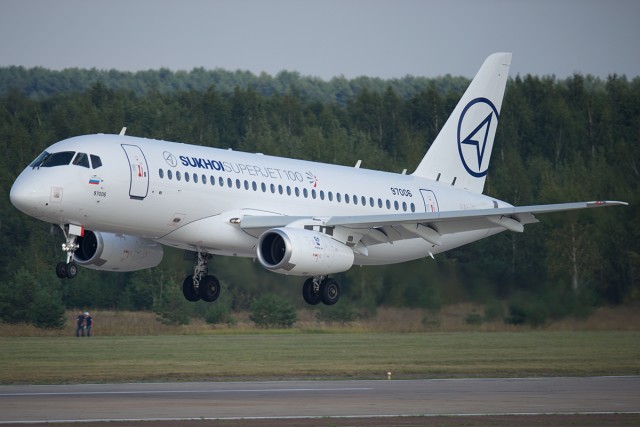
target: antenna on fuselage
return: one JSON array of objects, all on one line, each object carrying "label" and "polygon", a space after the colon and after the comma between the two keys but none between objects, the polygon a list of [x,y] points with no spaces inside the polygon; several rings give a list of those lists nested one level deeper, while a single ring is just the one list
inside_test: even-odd
[{"label": "antenna on fuselage", "polygon": [[123,127],[120,132],[119,134],[120,136],[124,136],[126,133],[127,127]]}]

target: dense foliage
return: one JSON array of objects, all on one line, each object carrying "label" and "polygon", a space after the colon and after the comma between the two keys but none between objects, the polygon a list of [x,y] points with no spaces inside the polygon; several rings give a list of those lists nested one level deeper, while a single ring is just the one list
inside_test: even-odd
[{"label": "dense foliage", "polygon": [[[83,270],[75,280],[59,280],[53,268],[62,257],[60,237],[51,236],[48,225],[21,214],[9,203],[9,189],[17,174],[50,143],[75,135],[91,133],[116,133],[125,125],[132,135],[349,165],[362,158],[364,167],[397,172],[414,169],[458,100],[468,80],[449,77],[433,80],[413,78],[387,82],[376,79],[336,79],[328,82],[284,72],[275,77],[197,69],[188,73],[163,70],[139,73],[87,70],[54,71],[13,67],[0,69],[0,201],[0,317],[4,322],[43,321],[32,309],[42,306],[54,314],[57,306],[156,310],[161,317],[178,324],[188,321],[180,312],[218,319],[205,303],[185,305],[180,290],[183,276],[192,266],[170,249],[159,268],[133,273],[108,273]],[[344,299],[368,313],[380,304],[434,309],[451,302],[474,300],[495,308],[498,301],[508,301],[510,321],[536,323],[549,317],[583,313],[599,303],[619,304],[640,299],[640,224],[638,212],[640,173],[640,80],[612,75],[605,81],[576,74],[564,81],[549,77],[519,76],[509,81],[485,193],[517,205],[603,199],[624,200],[631,206],[541,216],[542,223],[528,226],[524,234],[508,232],[430,259],[386,267],[354,268],[338,277],[345,292]],[[249,309],[256,298],[269,292],[298,305],[304,304],[300,295],[301,280],[269,273],[250,260],[217,258],[211,266],[223,284],[225,310]]]}]

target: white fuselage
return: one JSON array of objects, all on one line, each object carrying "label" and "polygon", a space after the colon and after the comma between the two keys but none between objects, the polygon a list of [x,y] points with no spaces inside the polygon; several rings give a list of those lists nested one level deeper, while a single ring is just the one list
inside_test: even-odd
[{"label": "white fuselage", "polygon": [[[232,219],[248,215],[277,215],[322,217],[360,215],[377,215],[495,208],[512,206],[481,194],[454,188],[450,184],[409,175],[383,172],[211,148],[128,136],[99,134],[76,137],[59,142],[46,149],[49,153],[78,152],[99,157],[100,167],[69,164],[50,167],[27,167],[17,179],[11,191],[12,202],[22,211],[43,221],[56,224],[76,224],[92,230],[145,237],[170,246],[215,254],[255,257],[257,236],[241,229]],[[355,263],[369,265],[395,263],[436,254],[505,230],[501,227],[447,234],[441,245],[435,246],[419,237],[369,246],[368,255],[357,254]]]}]

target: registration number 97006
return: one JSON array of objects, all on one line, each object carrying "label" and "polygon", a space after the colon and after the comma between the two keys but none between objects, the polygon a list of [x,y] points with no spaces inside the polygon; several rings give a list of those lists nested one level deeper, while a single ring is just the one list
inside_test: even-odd
[{"label": "registration number 97006", "polygon": [[390,189],[392,194],[395,196],[412,197],[412,195],[411,191],[407,189],[391,187]]}]

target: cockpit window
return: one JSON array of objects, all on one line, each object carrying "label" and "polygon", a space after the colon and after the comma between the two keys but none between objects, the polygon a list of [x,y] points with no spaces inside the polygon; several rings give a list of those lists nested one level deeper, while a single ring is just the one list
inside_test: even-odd
[{"label": "cockpit window", "polygon": [[39,167],[45,159],[49,156],[50,156],[50,153],[46,151],[43,151],[30,165],[31,168]]},{"label": "cockpit window", "polygon": [[85,153],[80,153],[80,152],[74,157],[72,164],[88,168],[90,167],[89,162],[89,158],[87,154]]},{"label": "cockpit window", "polygon": [[71,161],[74,156],[75,152],[71,151],[66,151],[62,152],[54,153],[45,158],[40,165],[40,167],[51,167],[64,165],[68,165]]},{"label": "cockpit window", "polygon": [[94,170],[102,166],[102,163],[100,157],[96,155],[90,155],[91,161]]}]

